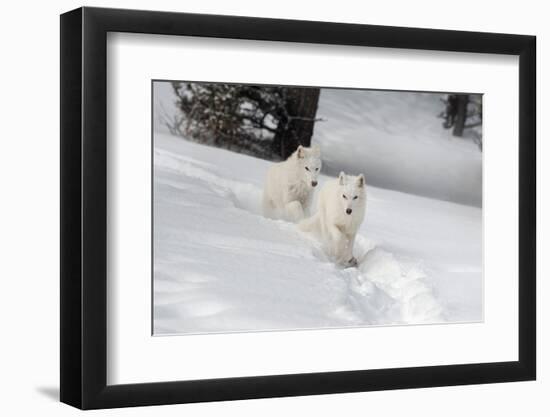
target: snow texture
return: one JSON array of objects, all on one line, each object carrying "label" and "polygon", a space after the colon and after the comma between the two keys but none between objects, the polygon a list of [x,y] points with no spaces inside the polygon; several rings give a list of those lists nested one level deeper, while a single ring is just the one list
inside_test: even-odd
[{"label": "snow texture", "polygon": [[[220,149],[197,144],[184,139],[156,132],[154,141],[154,335],[224,332],[305,329],[355,326],[482,321],[481,209],[372,186],[370,169],[367,173],[367,208],[365,221],[359,231],[355,251],[359,268],[340,268],[325,257],[318,242],[299,231],[295,224],[264,218],[261,213],[262,185],[270,162]],[[316,134],[323,148],[323,158],[335,166],[341,155],[337,140],[316,127]],[[349,135],[338,140],[352,141],[359,140],[350,127]],[[329,177],[322,175],[319,189]],[[371,164],[365,149],[365,165]],[[397,171],[408,168],[400,164]],[[358,146],[353,152],[362,152]]]},{"label": "snow texture", "polygon": [[[322,89],[317,116],[325,121],[316,123],[313,140],[322,146],[325,172],[335,176],[344,167],[353,172],[364,172],[370,184],[383,188],[481,207],[482,201],[482,154],[471,139],[453,137],[451,131],[442,127],[443,119],[436,117],[442,111],[441,94],[427,93],[330,89]],[[350,159],[350,149],[354,151]]]}]

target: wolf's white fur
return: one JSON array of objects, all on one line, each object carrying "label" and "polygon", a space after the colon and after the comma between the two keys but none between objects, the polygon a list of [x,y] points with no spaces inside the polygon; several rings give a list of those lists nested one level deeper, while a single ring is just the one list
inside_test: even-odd
[{"label": "wolf's white fur", "polygon": [[314,187],[317,185],[318,177],[321,167],[320,148],[315,145],[310,148],[300,146],[286,161],[274,164],[268,169],[263,196],[263,210],[266,217],[278,219],[283,219],[294,222],[302,220],[309,212]]},{"label": "wolf's white fur", "polygon": [[364,219],[366,208],[366,188],[364,175],[354,176],[348,176],[342,171],[338,178],[330,181],[325,184],[319,193],[316,214],[310,218],[300,222],[299,227],[302,231],[312,232],[321,238],[328,255],[341,264],[348,266],[357,266],[357,261],[353,254],[353,247],[357,231]]}]

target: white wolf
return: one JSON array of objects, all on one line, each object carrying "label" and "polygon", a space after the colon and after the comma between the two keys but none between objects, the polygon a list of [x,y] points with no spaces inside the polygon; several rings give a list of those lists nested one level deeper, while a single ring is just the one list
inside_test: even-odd
[{"label": "white wolf", "polygon": [[315,145],[308,149],[300,145],[297,149],[286,161],[274,164],[268,169],[263,196],[263,210],[266,217],[283,219],[295,222],[302,220],[309,212],[314,187],[318,185],[318,177],[321,167],[320,148]]},{"label": "white wolf", "polygon": [[320,237],[325,247],[326,253],[337,262],[346,266],[357,266],[357,261],[353,254],[353,247],[356,234],[364,218],[366,209],[366,188],[364,175],[350,176],[341,171],[338,178],[330,181],[325,184],[319,193],[316,214],[310,218],[300,222],[299,227],[302,231],[311,232]]}]

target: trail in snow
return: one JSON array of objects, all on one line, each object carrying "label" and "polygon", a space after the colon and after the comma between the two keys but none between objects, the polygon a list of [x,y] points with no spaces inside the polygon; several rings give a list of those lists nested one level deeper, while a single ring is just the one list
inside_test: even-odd
[{"label": "trail in snow", "polygon": [[[155,139],[154,214],[154,334],[166,334],[338,327],[373,325],[434,323],[463,318],[458,314],[453,315],[453,303],[438,296],[434,278],[429,275],[422,260],[403,253],[392,253],[390,245],[385,245],[384,238],[377,240],[369,230],[384,224],[364,224],[357,238],[355,254],[359,262],[358,267],[344,269],[333,264],[324,256],[319,243],[298,231],[294,224],[264,218],[261,214],[261,185],[268,162],[190,143],[180,139],[158,134]],[[374,194],[372,205],[368,196],[367,219],[379,204],[376,195],[385,194],[384,190],[368,189],[369,195]],[[410,203],[427,204],[430,200],[391,192]]]}]

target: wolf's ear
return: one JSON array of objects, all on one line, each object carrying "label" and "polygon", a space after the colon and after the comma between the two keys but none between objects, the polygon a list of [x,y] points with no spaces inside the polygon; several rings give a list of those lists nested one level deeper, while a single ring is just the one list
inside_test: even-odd
[{"label": "wolf's ear", "polygon": [[313,155],[319,157],[321,153],[321,151],[319,145],[315,144],[311,146],[311,148]]},{"label": "wolf's ear", "polygon": [[305,151],[302,145],[299,145],[297,149],[297,157],[301,159],[304,158],[305,154]]},{"label": "wolf's ear", "polygon": [[365,183],[365,178],[363,174],[360,174],[357,179],[357,186],[359,187],[363,187]]},{"label": "wolf's ear", "polygon": [[345,173],[342,171],[341,171],[338,178],[339,180],[339,185],[344,185],[345,181]]}]

